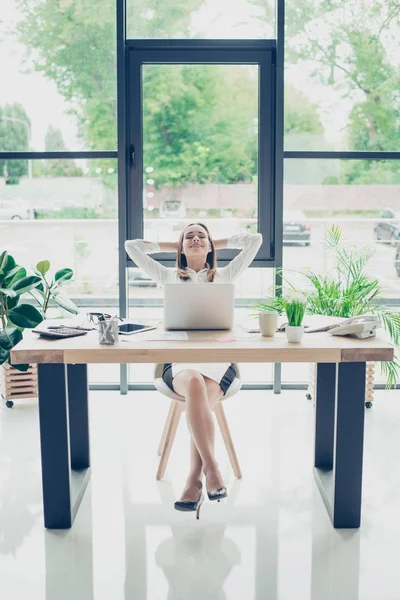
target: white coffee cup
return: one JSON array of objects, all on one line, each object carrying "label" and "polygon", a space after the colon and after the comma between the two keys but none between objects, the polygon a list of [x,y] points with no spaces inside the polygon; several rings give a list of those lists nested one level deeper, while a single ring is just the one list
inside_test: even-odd
[{"label": "white coffee cup", "polygon": [[278,321],[278,313],[274,311],[268,311],[259,313],[259,318],[260,332],[262,336],[269,337],[274,337],[276,332]]}]

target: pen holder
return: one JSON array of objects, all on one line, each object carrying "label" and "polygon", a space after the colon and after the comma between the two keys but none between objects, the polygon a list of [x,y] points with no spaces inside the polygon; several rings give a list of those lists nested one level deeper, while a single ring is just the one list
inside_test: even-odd
[{"label": "pen holder", "polygon": [[119,327],[118,319],[114,318],[101,321],[98,322],[99,342],[100,345],[113,345],[118,343],[118,325]]}]

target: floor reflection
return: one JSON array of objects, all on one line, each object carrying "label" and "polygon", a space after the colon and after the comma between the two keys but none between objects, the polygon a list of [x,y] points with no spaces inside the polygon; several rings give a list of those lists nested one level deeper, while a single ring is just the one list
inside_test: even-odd
[{"label": "floor reflection", "polygon": [[44,534],[45,546],[46,593],[45,600],[93,600],[94,596],[93,587],[93,549],[92,512],[91,508],[92,502],[91,486],[90,482],[85,492],[85,496],[74,522],[72,529],[66,530],[46,530]]},{"label": "floor reflection", "polygon": [[322,499],[316,486],[314,484],[313,496],[312,541],[311,574],[311,600],[336,600],[340,599],[355,600],[359,598],[360,541],[361,531],[357,529],[334,529],[329,518],[323,514],[325,510]]},{"label": "floor reflection", "polygon": [[[40,478],[36,454],[32,452],[31,435],[32,414],[38,411],[33,401],[12,409],[5,408],[1,413],[0,434],[2,447],[6,450],[0,453],[0,554],[9,555],[15,555],[28,537],[38,521],[42,521],[42,496]],[[19,442],[15,443],[16,430],[15,425],[16,419],[18,423],[19,433]],[[37,431],[37,444],[39,441],[39,435]]]},{"label": "floor reflection", "polygon": [[179,600],[183,598],[190,598],[194,600],[223,600],[227,597],[223,590],[224,582],[234,566],[240,563],[240,552],[235,543],[225,536],[225,524],[210,524],[205,527],[189,527],[182,525],[172,526],[172,536],[160,544],[155,555],[156,564],[162,569],[169,585],[168,600]]},{"label": "floor reflection", "polygon": [[160,527],[160,538],[163,530],[168,529],[171,533],[158,544],[154,554],[154,563],[162,570],[168,589],[166,598],[170,600],[193,599],[222,600],[228,597],[224,589],[225,584],[234,567],[239,566],[242,560],[241,549],[229,535],[229,529],[249,527],[255,532],[255,555],[249,559],[252,566],[251,585],[255,589],[254,596],[257,600],[265,598],[266,592],[271,600],[276,597],[277,581],[278,529],[277,506],[268,495],[259,506],[237,505],[236,499],[240,489],[240,480],[235,480],[226,501],[220,504],[221,512],[217,521],[212,521],[202,514],[198,522],[193,514],[185,515],[171,511],[175,499],[171,483],[163,480],[158,486],[162,505],[147,506],[131,504],[128,490],[124,494],[124,501],[126,521],[127,567],[125,583],[125,599],[146,600],[150,597],[148,591],[150,572],[146,534],[146,527]]}]

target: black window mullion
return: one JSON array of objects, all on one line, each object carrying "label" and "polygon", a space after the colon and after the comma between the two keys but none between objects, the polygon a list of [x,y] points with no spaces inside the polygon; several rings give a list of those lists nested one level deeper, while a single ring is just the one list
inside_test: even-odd
[{"label": "black window mullion", "polygon": [[[273,246],[274,224],[273,216],[274,188],[274,76],[272,68],[274,51],[271,47],[257,48],[246,47],[241,49],[212,47],[176,48],[161,47],[157,46],[137,49],[130,47],[128,66],[128,100],[127,104],[128,136],[128,159],[131,163],[131,151],[134,146],[136,160],[134,169],[129,165],[129,187],[127,195],[128,207],[128,239],[143,238],[143,143],[141,66],[147,64],[255,64],[259,66],[259,125],[258,148],[258,220],[259,230],[263,235],[263,244],[252,266],[274,266]],[[220,266],[228,264],[239,251],[228,249],[218,252],[218,262]],[[175,258],[172,254],[161,253],[156,256],[159,263],[169,266],[175,265]],[[127,265],[132,267],[133,263],[127,258]]]},{"label": "black window mullion", "polygon": [[142,71],[140,61],[138,56],[131,56],[128,81],[127,118],[129,126],[129,131],[127,141],[127,154],[128,184],[127,197],[128,239],[135,239],[143,237],[143,200],[142,196],[143,184],[143,150],[142,101]]}]

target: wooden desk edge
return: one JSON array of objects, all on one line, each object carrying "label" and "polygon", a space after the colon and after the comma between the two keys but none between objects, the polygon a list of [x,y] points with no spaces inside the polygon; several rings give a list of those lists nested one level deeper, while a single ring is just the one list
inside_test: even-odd
[{"label": "wooden desk edge", "polygon": [[387,361],[391,362],[394,358],[394,347],[378,348],[369,348],[357,348],[353,349],[351,348],[341,349],[341,362],[376,362]]},{"label": "wooden desk edge", "polygon": [[[197,348],[197,357],[194,348],[188,357],[187,349],[171,347],[168,351],[168,362],[244,362],[268,363],[287,362],[301,362],[305,363],[320,362],[329,362],[333,363],[348,362],[392,361],[394,356],[394,348],[390,346],[379,348],[369,347],[345,348],[347,349],[333,348],[328,349],[320,348],[300,348],[290,347],[267,350],[260,348],[237,348],[233,347]],[[110,364],[149,363],[166,362],[166,349],[148,347],[134,350],[119,347],[116,352],[101,348],[94,350],[89,348],[75,349],[31,349],[11,350],[11,361],[15,364],[27,363],[34,364],[48,363],[81,364],[103,363]]]},{"label": "wooden desk edge", "polygon": [[43,350],[35,349],[32,350],[26,349],[20,350],[11,350],[10,357],[12,364],[22,364],[26,363],[33,364],[52,363],[57,364],[65,362],[64,350],[62,349]]}]

